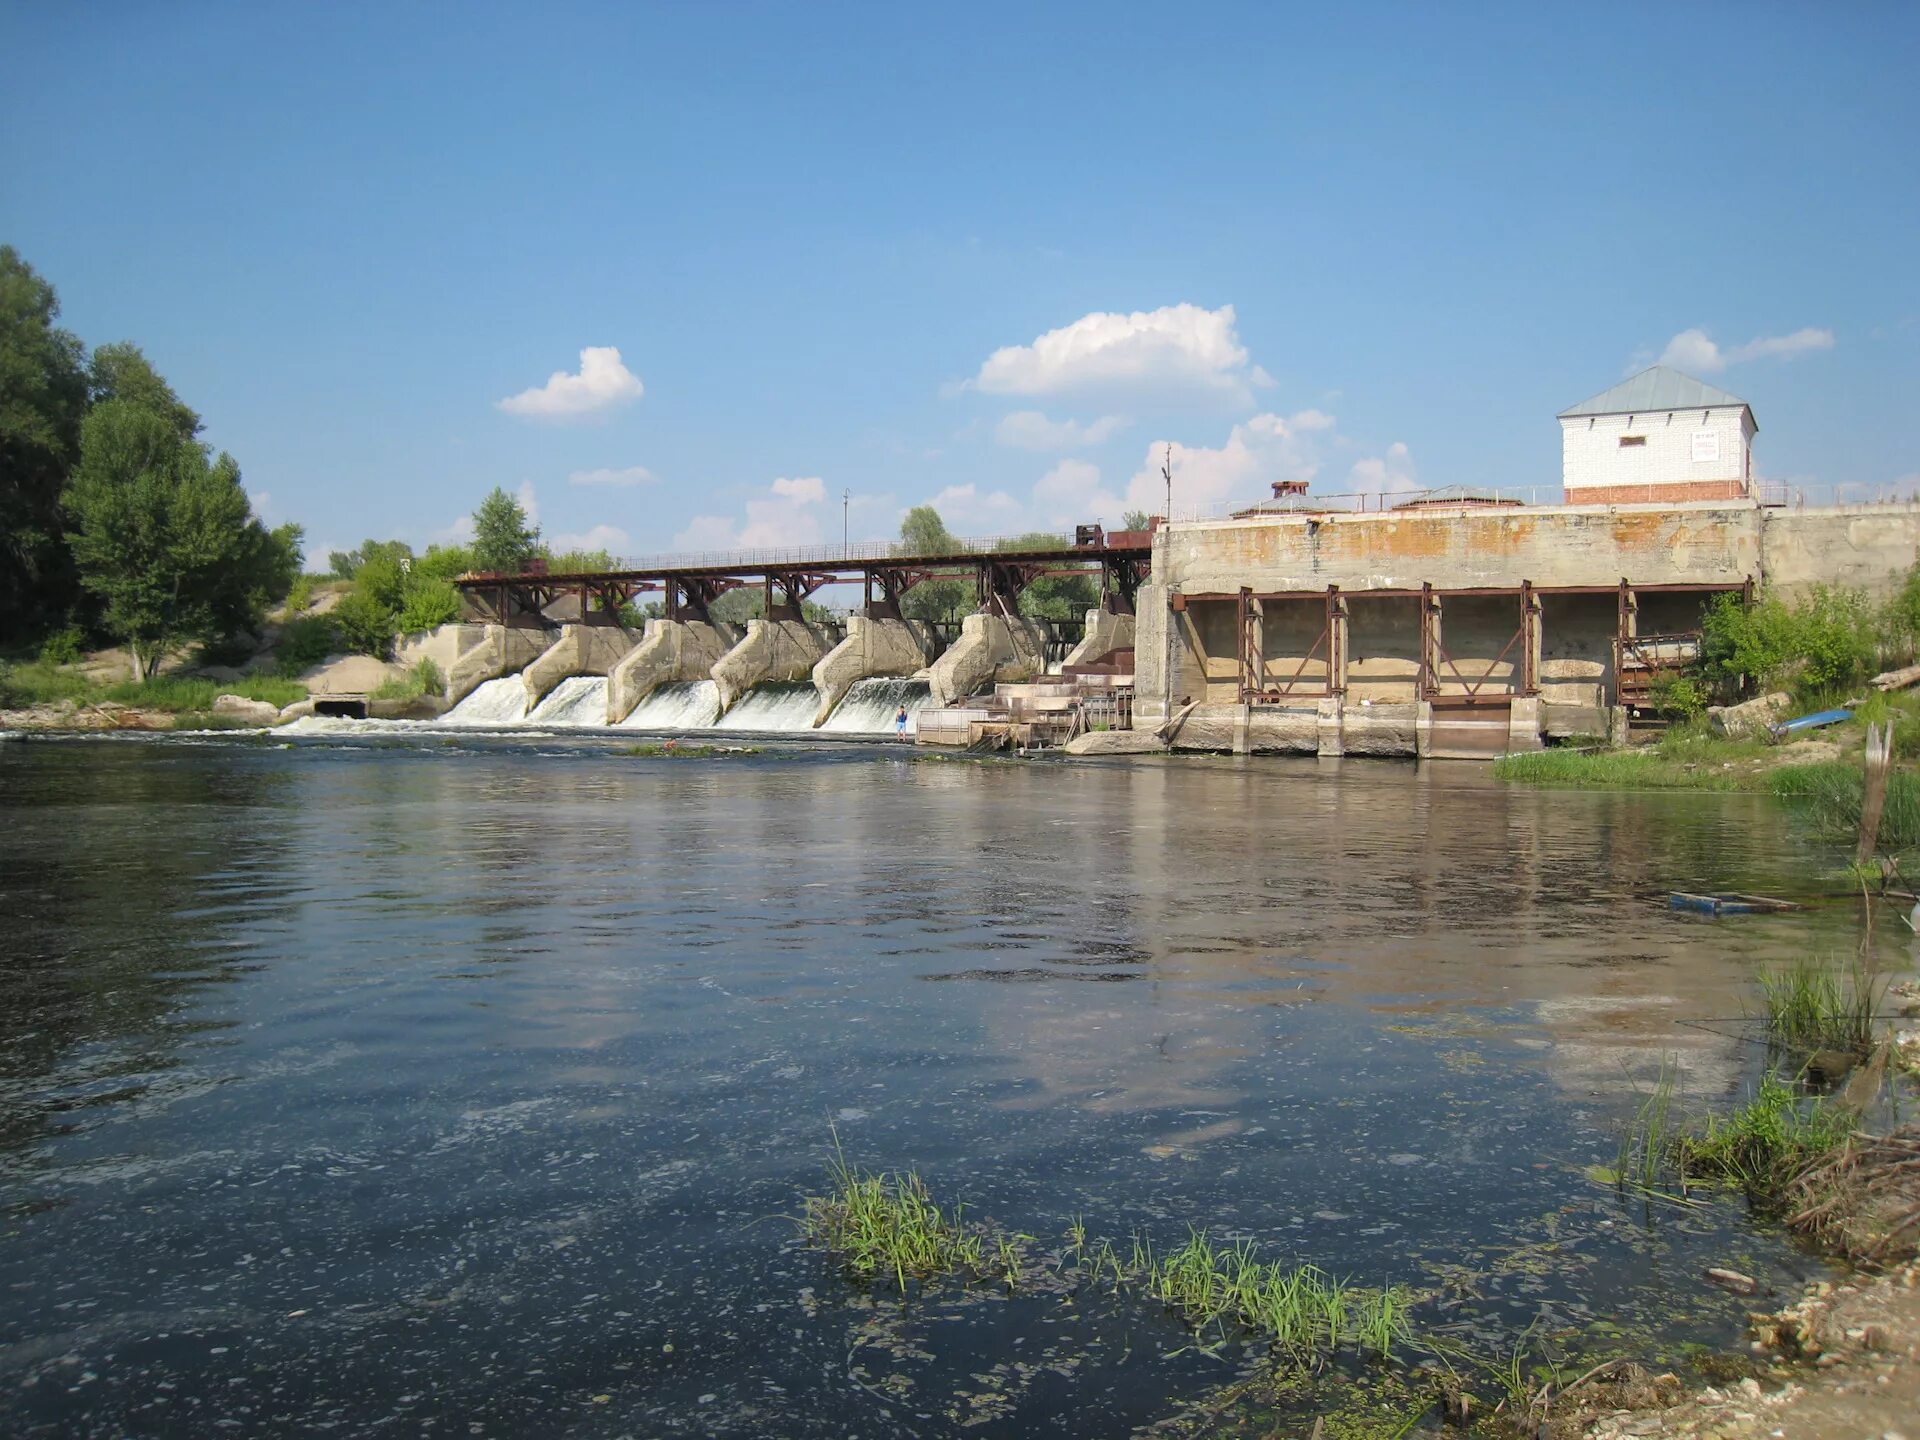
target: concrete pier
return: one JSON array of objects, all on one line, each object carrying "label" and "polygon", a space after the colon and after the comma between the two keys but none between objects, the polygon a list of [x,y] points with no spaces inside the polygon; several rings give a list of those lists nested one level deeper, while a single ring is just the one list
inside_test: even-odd
[{"label": "concrete pier", "polygon": [[615,625],[566,624],[561,627],[559,637],[521,672],[521,677],[527,690],[529,711],[536,706],[563,680],[580,675],[606,675],[635,648],[634,637],[627,631]]},{"label": "concrete pier", "polygon": [[1100,607],[1087,611],[1085,633],[1079,644],[1064,658],[1063,667],[1097,664],[1116,651],[1131,649],[1135,646],[1136,624],[1133,614],[1115,613]]},{"label": "concrete pier", "polygon": [[445,678],[444,699],[451,707],[487,681],[520,671],[547,649],[551,636],[547,629],[512,627],[496,624],[452,624],[405,638],[395,651],[399,664],[410,668],[423,659],[431,659]]},{"label": "concrete pier", "polygon": [[850,615],[846,637],[814,665],[810,675],[821,700],[812,724],[817,728],[824,723],[855,682],[866,678],[910,677],[926,667],[932,645],[913,621]]},{"label": "concrete pier", "polygon": [[929,681],[934,704],[949,707],[990,683],[1027,681],[1045,672],[1045,640],[1040,631],[1023,617],[975,613],[964,618],[961,637],[930,668]]},{"label": "concrete pier", "polygon": [[705,621],[647,620],[642,641],[609,671],[607,724],[620,725],[655,688],[668,683],[705,680],[734,642],[729,629]]},{"label": "concrete pier", "polygon": [[748,622],[745,636],[714,664],[710,674],[719,692],[720,712],[723,716],[744,693],[762,682],[807,679],[831,647],[824,631],[806,621],[755,619]]}]

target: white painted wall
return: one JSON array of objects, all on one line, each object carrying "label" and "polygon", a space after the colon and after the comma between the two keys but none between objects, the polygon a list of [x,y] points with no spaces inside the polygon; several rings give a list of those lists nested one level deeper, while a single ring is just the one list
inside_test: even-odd
[{"label": "white painted wall", "polygon": [[[1742,406],[1636,415],[1583,416],[1563,418],[1563,483],[1571,503],[1582,487],[1688,483],[1751,478],[1751,441],[1755,432],[1750,411]],[[1644,444],[1621,445],[1622,437],[1639,437]]]}]

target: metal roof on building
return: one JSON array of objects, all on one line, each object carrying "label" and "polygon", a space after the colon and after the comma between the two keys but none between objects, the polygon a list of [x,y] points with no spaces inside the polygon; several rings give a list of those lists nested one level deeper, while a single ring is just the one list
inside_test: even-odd
[{"label": "metal roof on building", "polygon": [[1623,414],[1635,414],[1729,407],[1747,407],[1744,400],[1669,367],[1655,365],[1560,413],[1558,418]]}]

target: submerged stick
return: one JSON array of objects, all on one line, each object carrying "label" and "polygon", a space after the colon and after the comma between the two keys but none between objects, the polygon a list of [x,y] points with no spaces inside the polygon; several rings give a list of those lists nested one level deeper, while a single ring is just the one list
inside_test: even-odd
[{"label": "submerged stick", "polygon": [[1863,865],[1873,856],[1877,848],[1879,829],[1886,796],[1891,758],[1891,722],[1884,724],[1869,724],[1866,735],[1864,784],[1859,835],[1856,853],[1856,864]]}]

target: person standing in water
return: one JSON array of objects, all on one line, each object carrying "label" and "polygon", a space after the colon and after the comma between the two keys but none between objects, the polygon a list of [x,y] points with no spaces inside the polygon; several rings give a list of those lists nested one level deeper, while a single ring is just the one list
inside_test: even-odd
[{"label": "person standing in water", "polygon": [[896,738],[903,741],[907,739],[907,732],[909,716],[906,708],[903,703],[899,708],[894,719]]}]

